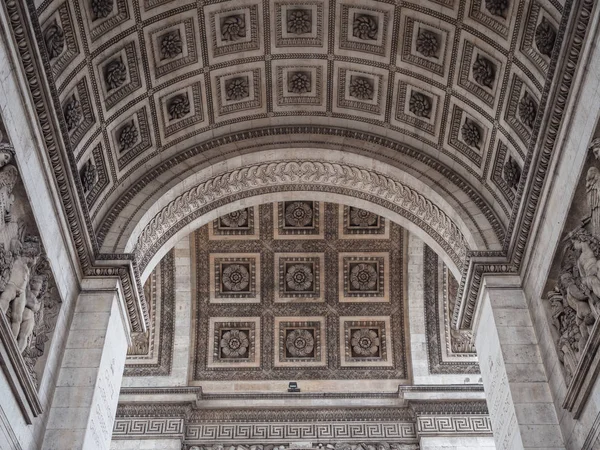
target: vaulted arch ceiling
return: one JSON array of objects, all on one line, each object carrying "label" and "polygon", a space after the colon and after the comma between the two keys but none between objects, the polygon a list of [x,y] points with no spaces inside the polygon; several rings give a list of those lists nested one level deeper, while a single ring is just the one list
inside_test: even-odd
[{"label": "vaulted arch ceiling", "polygon": [[140,196],[158,198],[182,178],[213,161],[265,148],[294,147],[332,148],[367,155],[390,163],[420,177],[442,197],[452,193],[475,204],[471,214],[485,217],[486,250],[501,250],[535,121],[542,116],[540,102],[564,7],[559,1],[474,0],[442,0],[425,2],[293,0],[207,2],[99,0],[72,3],[55,0],[36,4],[40,49],[49,66],[51,85],[55,90],[63,132],[68,137],[91,218],[103,252],[123,251],[116,242],[106,242],[107,236],[116,231],[113,217],[141,203]]},{"label": "vaulted arch ceiling", "polygon": [[[154,210],[197,172],[212,167],[216,175],[242,155],[263,150],[316,149],[327,155],[331,149],[366,156],[375,161],[369,170],[377,175],[380,161],[424,183],[433,195],[460,206],[449,214],[468,218],[485,244],[467,247],[467,263],[459,293],[468,288],[468,304],[456,308],[453,322],[469,328],[481,273],[518,270],[572,84],[593,5],[592,1],[528,0],[433,0],[422,2],[328,0],[229,1],[93,0],[82,2],[26,0],[26,5],[10,0],[5,5],[28,87],[83,271],[88,275],[118,274],[123,283],[134,330],[143,328],[144,304],[137,301],[141,286],[135,255],[122,253],[130,239],[122,229]],[[166,211],[157,211],[150,224]]]}]

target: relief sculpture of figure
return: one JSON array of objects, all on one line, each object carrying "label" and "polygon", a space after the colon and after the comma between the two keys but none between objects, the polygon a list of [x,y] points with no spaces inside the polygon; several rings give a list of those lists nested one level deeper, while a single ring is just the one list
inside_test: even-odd
[{"label": "relief sculpture of figure", "polygon": [[23,352],[27,346],[30,337],[32,336],[35,325],[35,314],[41,310],[42,306],[42,300],[41,295],[45,280],[44,276],[35,275],[31,277],[26,294],[26,302],[17,338],[18,346],[20,351]]},{"label": "relief sculpture of figure", "polygon": [[597,236],[600,235],[600,171],[595,167],[590,167],[586,175],[586,185],[587,199],[591,212],[592,233]]},{"label": "relief sculpture of figure", "polygon": [[23,315],[27,302],[26,292],[28,287],[30,274],[33,267],[37,261],[39,254],[36,249],[36,243],[31,241],[22,243],[16,238],[11,241],[11,251],[15,257],[10,270],[10,275],[3,292],[0,296],[0,309],[5,315],[12,302],[11,320],[12,332],[16,339],[19,336]]},{"label": "relief sculpture of figure", "polygon": [[600,298],[600,273],[598,261],[593,252],[589,244],[585,241],[574,239],[573,244],[574,249],[581,252],[579,257],[577,260],[577,268],[581,277],[582,284],[590,290],[595,295],[591,296],[594,304],[597,303]]},{"label": "relief sculpture of figure", "polygon": [[581,336],[579,343],[579,351],[582,351],[589,338],[589,331],[595,322],[595,318],[590,307],[588,295],[578,286],[574,279],[573,275],[569,272],[566,272],[561,275],[561,282],[565,289],[567,302],[570,307],[576,312],[577,323]]}]

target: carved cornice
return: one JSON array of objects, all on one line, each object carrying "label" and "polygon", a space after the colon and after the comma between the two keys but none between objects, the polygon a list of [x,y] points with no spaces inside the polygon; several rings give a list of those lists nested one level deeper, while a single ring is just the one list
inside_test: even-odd
[{"label": "carved cornice", "polygon": [[321,190],[328,190],[362,198],[369,198],[406,217],[428,232],[446,251],[458,267],[462,267],[467,251],[466,241],[458,226],[436,205],[420,193],[396,180],[375,171],[347,164],[337,164],[319,161],[298,160],[257,164],[236,170],[225,172],[203,182],[174,199],[155,216],[145,227],[139,237],[135,252],[138,265],[144,269],[161,245],[180,228],[195,218],[218,206],[221,201],[252,194],[290,190],[305,191],[317,187]]}]

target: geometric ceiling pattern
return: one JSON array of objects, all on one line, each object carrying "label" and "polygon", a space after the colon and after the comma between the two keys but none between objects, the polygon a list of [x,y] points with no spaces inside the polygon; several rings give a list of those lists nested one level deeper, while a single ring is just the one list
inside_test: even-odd
[{"label": "geometric ceiling pattern", "polygon": [[[324,202],[294,200],[249,207],[224,215],[197,230],[189,240],[193,257],[191,266],[192,314],[183,321],[190,321],[192,329],[190,346],[191,383],[284,380],[335,380],[390,380],[405,385],[410,377],[407,365],[407,234],[400,226],[377,215],[355,207]],[[471,335],[452,329],[450,323],[458,286],[455,279],[434,252],[425,246],[423,273],[425,320],[429,373],[434,374],[478,374],[479,370]],[[142,339],[130,348],[125,375],[138,377],[167,375],[171,373],[175,324],[175,298],[173,254],[168,253],[145,284],[151,322],[148,338]]]},{"label": "geometric ceiling pattern", "polygon": [[128,202],[145,186],[155,196],[175,181],[153,179],[168,169],[180,174],[200,154],[215,153],[232,133],[243,133],[233,139],[244,140],[244,130],[289,126],[298,127],[287,132],[308,133],[315,139],[306,145],[325,146],[328,136],[316,138],[311,126],[323,122],[331,129],[366,131],[412,148],[428,166],[461,180],[461,189],[475,199],[491,225],[483,232],[493,249],[501,249],[535,122],[541,116],[540,103],[563,9],[559,0],[441,0],[421,2],[334,0],[209,1],[107,0],[76,2],[52,0],[35,5],[41,31],[38,44],[49,66],[50,82],[58,99],[61,118],[76,165],[78,178],[101,249],[109,252],[121,249],[111,233],[115,215],[133,208]]}]

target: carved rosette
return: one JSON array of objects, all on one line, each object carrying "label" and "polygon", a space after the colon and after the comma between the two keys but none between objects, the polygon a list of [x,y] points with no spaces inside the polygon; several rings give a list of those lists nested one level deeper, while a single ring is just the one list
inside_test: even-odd
[{"label": "carved rosette", "polygon": [[479,148],[481,139],[481,131],[479,126],[473,121],[467,118],[461,128],[461,134],[462,138],[466,144],[472,147]]},{"label": "carved rosette", "polygon": [[518,186],[520,180],[521,174],[521,169],[517,162],[513,158],[509,156],[503,168],[503,175],[506,182],[509,187],[516,190]]},{"label": "carved rosette", "polygon": [[312,285],[314,280],[314,276],[312,270],[308,265],[300,264],[296,264],[289,267],[286,274],[286,282],[289,289],[295,291],[305,291],[309,289]]},{"label": "carved rosette", "polygon": [[431,111],[432,107],[432,103],[431,98],[419,92],[412,91],[409,102],[409,109],[415,116],[425,118],[430,118]]},{"label": "carved rosette", "polygon": [[160,49],[161,59],[171,59],[177,56],[182,53],[183,48],[183,44],[178,30],[174,30],[162,36],[161,41]]},{"label": "carved rosette", "polygon": [[483,56],[478,55],[475,60],[473,64],[473,77],[477,83],[488,88],[492,88],[495,79],[496,67],[494,63],[489,59]]},{"label": "carved rosette", "polygon": [[245,17],[242,15],[232,15],[225,18],[221,26],[221,36],[223,41],[234,42],[246,37],[246,30]]},{"label": "carved rosette", "polygon": [[351,78],[349,89],[350,96],[354,97],[360,100],[372,100],[374,95],[374,90],[373,81],[366,77],[361,77],[355,76]]},{"label": "carved rosette", "polygon": [[535,43],[539,51],[544,55],[550,57],[552,53],[556,39],[557,31],[553,24],[544,17],[543,17],[541,21],[536,28],[534,38]]},{"label": "carved rosette", "polygon": [[288,84],[288,91],[297,94],[302,94],[310,92],[311,88],[311,84],[310,75],[308,72],[296,72],[288,75],[289,79]]},{"label": "carved rosette", "polygon": [[364,357],[372,357],[378,353],[381,343],[377,333],[373,330],[365,328],[366,329],[359,329],[352,334],[351,343],[353,351],[358,355]]},{"label": "carved rosette", "polygon": [[231,79],[227,81],[225,86],[226,92],[226,100],[231,101],[238,101],[243,99],[249,97],[249,86],[248,77],[237,77]]},{"label": "carved rosette", "polygon": [[94,20],[97,20],[105,18],[109,16],[113,10],[114,0],[91,0],[91,6]]},{"label": "carved rosette", "polygon": [[362,40],[376,40],[378,32],[378,23],[377,18],[371,15],[367,14],[357,14],[354,19],[353,24],[353,36]]},{"label": "carved rosette", "polygon": [[246,227],[248,224],[248,212],[247,208],[242,210],[238,210],[220,217],[222,224],[230,228],[235,228]]},{"label": "carved rosette", "polygon": [[492,15],[501,17],[505,19],[509,6],[509,0],[486,0],[485,3],[486,8]]},{"label": "carved rosette", "polygon": [[537,114],[537,110],[538,108],[537,103],[529,93],[526,90],[518,105],[518,115],[522,122],[530,128],[534,128],[533,127]]},{"label": "carved rosette", "polygon": [[300,35],[310,33],[312,26],[310,12],[309,10],[295,9],[288,12],[287,29],[288,33]]},{"label": "carved rosette", "polygon": [[437,55],[439,47],[439,40],[437,34],[431,31],[423,29],[419,31],[416,41],[416,50],[424,56],[433,58],[437,58]]},{"label": "carved rosette", "polygon": [[314,345],[315,343],[314,338],[310,331],[303,329],[297,329],[292,331],[287,335],[286,342],[286,347],[289,353],[294,357],[300,357],[300,358],[309,356],[314,350]]},{"label": "carved rosette", "polygon": [[285,221],[287,225],[297,227],[304,227],[309,226],[312,222],[313,216],[313,212],[311,208],[307,203],[303,202],[295,202],[289,205],[288,205],[285,211]]},{"label": "carved rosette", "polygon": [[119,136],[119,145],[122,152],[133,148],[136,143],[138,139],[138,129],[133,121],[122,127]]},{"label": "carved rosette", "polygon": [[44,40],[46,48],[48,55],[51,60],[57,57],[62,53],[64,49],[65,43],[64,33],[61,27],[55,22],[52,22],[44,31]]},{"label": "carved rosette", "polygon": [[184,117],[190,113],[190,106],[189,99],[187,94],[178,94],[170,99],[167,107],[170,119],[171,120],[175,120],[180,119]]},{"label": "carved rosette", "polygon": [[369,211],[363,209],[357,208],[350,208],[350,222],[352,226],[367,227],[372,226],[376,224],[378,220],[378,215]]},{"label": "carved rosette", "polygon": [[112,60],[106,65],[104,77],[108,91],[113,90],[118,88],[124,84],[126,80],[127,75],[127,71],[126,67],[121,58],[117,58]]},{"label": "carved rosette", "polygon": [[243,331],[235,329],[230,330],[225,332],[222,337],[220,343],[220,347],[222,352],[226,358],[237,358],[244,357],[247,353],[250,342],[247,334]]}]

